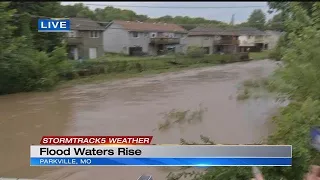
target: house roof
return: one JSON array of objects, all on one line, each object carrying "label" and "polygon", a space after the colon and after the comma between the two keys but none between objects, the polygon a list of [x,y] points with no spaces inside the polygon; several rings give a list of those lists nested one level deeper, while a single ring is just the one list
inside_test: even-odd
[{"label": "house roof", "polygon": [[284,32],[276,31],[269,30],[265,31],[267,33],[265,34],[271,35],[272,34],[276,35],[280,35],[284,34]]},{"label": "house roof", "polygon": [[240,28],[237,28],[237,30],[238,30],[240,34],[245,35],[266,35],[266,33],[256,28],[248,27],[244,27]]},{"label": "house roof", "polygon": [[103,31],[104,29],[104,27],[103,27],[95,21],[92,20],[87,18],[70,18],[71,23],[70,28],[73,30],[96,30]]},{"label": "house roof", "polygon": [[237,31],[233,31],[232,29],[225,29],[217,27],[197,27],[191,30],[190,30],[188,35],[193,36],[201,36],[208,35],[206,36],[219,35],[239,35]]},{"label": "house roof", "polygon": [[121,25],[123,28],[129,31],[146,31],[151,32],[149,31],[162,32],[174,32],[187,33],[187,30],[186,30],[180,26],[175,24],[163,23],[158,23],[142,22],[130,21],[126,21],[114,20],[113,23]]},{"label": "house roof", "polygon": [[229,28],[211,27],[198,27],[189,31],[189,36],[202,36],[207,35],[205,36],[220,35],[231,35],[235,36],[248,35],[262,35],[266,34],[264,32],[254,28]]}]

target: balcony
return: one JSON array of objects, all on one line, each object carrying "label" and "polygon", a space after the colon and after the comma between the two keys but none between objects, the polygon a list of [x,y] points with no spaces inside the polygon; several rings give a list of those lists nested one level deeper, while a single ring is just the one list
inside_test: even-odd
[{"label": "balcony", "polygon": [[66,40],[67,44],[70,45],[77,45],[82,43],[82,37],[67,37]]},{"label": "balcony", "polygon": [[233,39],[222,39],[215,41],[215,44],[222,45],[238,45],[239,44],[239,40]]},{"label": "balcony", "polygon": [[161,37],[157,38],[150,38],[150,43],[153,44],[179,44],[180,42],[180,38],[172,38]]}]

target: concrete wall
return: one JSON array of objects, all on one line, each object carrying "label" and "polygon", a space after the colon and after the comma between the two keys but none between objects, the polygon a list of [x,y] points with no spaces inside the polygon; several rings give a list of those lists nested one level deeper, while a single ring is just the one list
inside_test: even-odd
[{"label": "concrete wall", "polygon": [[99,37],[97,38],[91,38],[90,35],[90,31],[79,31],[78,34],[81,38],[82,36],[82,45],[78,45],[79,57],[81,57],[83,59],[89,59],[89,48],[96,48],[97,50],[97,57],[103,56],[104,53],[103,48],[103,33],[101,30],[99,33]]},{"label": "concrete wall", "polygon": [[121,25],[115,24],[114,23],[108,27],[104,32],[103,39],[103,43],[104,51],[107,52],[120,53],[129,54],[129,35],[127,31],[120,28],[124,28]]}]

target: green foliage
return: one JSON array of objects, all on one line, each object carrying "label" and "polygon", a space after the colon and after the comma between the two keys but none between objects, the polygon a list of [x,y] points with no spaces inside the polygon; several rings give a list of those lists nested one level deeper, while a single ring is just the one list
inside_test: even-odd
[{"label": "green foliage", "polygon": [[285,21],[285,17],[283,12],[281,12],[273,16],[273,18],[268,21],[266,25],[266,29],[271,30],[280,31],[284,31],[285,29],[284,24],[283,22]]},{"label": "green foliage", "polygon": [[286,34],[281,36],[280,37],[275,48],[271,50],[270,50],[269,54],[269,58],[272,59],[279,61],[280,61],[283,55],[284,50],[282,50],[286,47],[287,43],[286,44],[287,40],[286,37],[287,35]]},{"label": "green foliage", "polygon": [[173,126],[173,125],[177,124],[181,125],[186,123],[191,124],[199,122],[202,122],[204,113],[207,111],[207,110],[208,109],[201,106],[203,105],[199,104],[199,109],[193,111],[187,110],[181,110],[173,109],[169,112],[164,114],[164,122],[159,124],[158,126],[158,130],[166,130]]},{"label": "green foliage", "polygon": [[59,2],[38,2],[36,3],[12,1],[6,8],[6,10],[15,10],[15,15],[11,21],[13,25],[17,27],[14,33],[15,36],[19,36],[23,35],[27,37],[28,41],[25,42],[35,47],[34,48],[38,49],[36,50],[49,52],[53,51],[56,46],[61,46],[61,42],[63,33],[39,33],[37,30],[37,22],[38,18],[33,17],[29,16],[31,15],[60,18],[62,14],[61,6]]},{"label": "green foliage", "polygon": [[204,49],[200,47],[192,46],[190,46],[187,51],[187,56],[193,58],[197,58],[204,57],[205,53]]},{"label": "green foliage", "polygon": [[265,27],[266,20],[266,16],[265,15],[261,9],[257,9],[253,11],[249,17],[247,21],[247,23],[250,27],[254,27],[258,29],[263,30]]},{"label": "green foliage", "polygon": [[[36,51],[30,43],[31,37],[30,30],[26,24],[22,25],[18,28],[12,24],[12,18],[15,10],[7,10],[10,4],[2,2],[0,4],[0,19],[1,24],[0,37],[2,41],[0,51],[0,94],[14,93],[23,91],[42,90],[49,89],[57,83],[59,79],[59,73],[63,71],[71,71],[65,69],[66,57],[65,48],[63,47],[57,48],[50,53]],[[21,28],[23,37],[14,37],[14,30]],[[24,16],[23,19],[27,21],[28,16]]]},{"label": "green foliage", "polygon": [[270,57],[270,51],[263,51],[261,52],[251,52],[249,53],[249,57],[254,60],[259,60],[266,59]]},{"label": "green foliage", "polygon": [[268,144],[289,144],[293,146],[293,163],[292,167],[284,168],[265,168],[265,173],[270,174],[275,179],[279,179],[280,177],[284,177],[287,179],[294,179],[299,180],[303,179],[304,173],[308,171],[309,165],[316,163],[319,163],[320,157],[317,151],[310,146],[310,127],[317,125],[319,125],[320,120],[319,116],[320,112],[320,104],[318,100],[313,100],[309,98],[305,100],[300,102],[294,102],[282,109],[280,115],[275,117],[274,121],[279,128],[273,135],[269,137]]},{"label": "green foliage", "polygon": [[135,21],[150,22],[164,22],[169,23],[182,24],[184,28],[188,30],[192,29],[196,27],[196,25],[203,24],[225,25],[227,24],[220,21],[213,20],[209,20],[199,17],[194,18],[186,16],[177,16],[173,17],[168,15],[157,18],[151,18],[146,15],[140,15],[131,10],[126,10],[109,6],[103,8],[98,8],[92,11],[87,7],[81,3],[77,3],[73,5],[62,6],[62,12],[63,16],[68,17],[83,17],[90,18],[94,20],[108,22],[115,20]]},{"label": "green foliage", "polygon": [[95,17],[94,12],[89,9],[88,7],[81,3],[77,3],[73,5],[66,5],[61,7],[62,11],[62,16],[65,17],[79,17],[95,19]]},{"label": "green foliage", "polygon": [[249,59],[241,54],[223,55],[213,54],[215,55],[206,55],[206,57],[203,53],[200,57],[193,54],[192,56],[190,55],[185,56],[183,55],[179,55],[164,57],[152,57],[136,58],[121,56],[114,56],[111,61],[109,56],[102,57],[97,60],[88,60],[81,62],[73,62],[75,68],[78,72],[80,76],[86,76],[96,74],[100,74],[98,73],[93,73],[98,69],[105,69],[99,73],[112,73],[133,72],[141,72],[149,70],[156,70],[174,68],[179,68],[186,67],[197,64],[217,64],[228,63],[244,61]]}]

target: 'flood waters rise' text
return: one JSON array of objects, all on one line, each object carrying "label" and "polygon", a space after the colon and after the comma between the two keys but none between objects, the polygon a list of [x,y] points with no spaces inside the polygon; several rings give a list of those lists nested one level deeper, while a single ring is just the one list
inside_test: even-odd
[{"label": "'flood waters rise' text", "polygon": [[[47,148],[40,148],[40,155],[43,156],[52,156],[56,155],[63,156],[71,156],[71,154],[73,154],[77,156],[112,156],[116,154],[116,155],[121,156],[139,156],[142,154],[142,150],[141,149],[127,148],[121,147],[123,148],[117,148],[111,149],[113,148],[108,149],[88,148],[73,148],[61,149],[53,148],[55,149]],[[71,150],[73,150],[73,153],[71,153]]]}]

